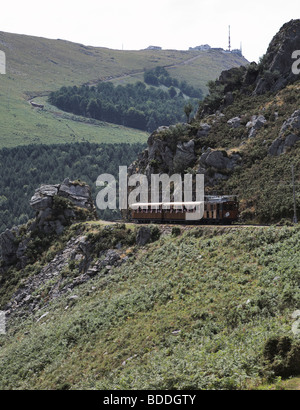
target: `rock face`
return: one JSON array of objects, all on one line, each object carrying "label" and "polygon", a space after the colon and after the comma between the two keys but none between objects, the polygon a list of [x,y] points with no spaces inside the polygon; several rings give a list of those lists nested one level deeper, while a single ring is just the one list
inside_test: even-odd
[{"label": "rock face", "polygon": [[283,88],[287,85],[297,80],[298,76],[292,73],[292,65],[295,60],[292,59],[292,54],[294,51],[299,49],[300,39],[300,21],[299,19],[293,20],[283,25],[279,32],[275,35],[271,42],[263,59],[264,72],[256,80],[255,94],[262,94],[268,91],[275,92]]},{"label": "rock face", "polygon": [[[39,309],[42,299],[41,293],[44,286],[49,283],[49,290],[47,297],[49,302],[65,294],[71,294],[68,298],[70,304],[79,297],[72,292],[79,286],[90,280],[97,275],[105,276],[112,273],[113,269],[126,261],[127,257],[120,257],[121,251],[110,249],[102,251],[96,261],[91,257],[94,245],[90,243],[85,235],[81,235],[70,239],[66,244],[64,249],[59,253],[35,275],[28,278],[12,297],[6,308],[6,315],[17,314],[22,315],[28,313],[32,313]],[[67,282],[64,272],[68,272],[72,265],[77,266],[78,274]],[[42,320],[41,316],[38,320]]]},{"label": "rock face", "polygon": [[273,156],[277,156],[281,154],[286,152],[287,149],[293,147],[296,142],[300,140],[300,110],[296,110],[292,115],[292,116],[285,121],[282,126],[278,137],[274,140],[269,149],[269,154]]},{"label": "rock face", "polygon": [[143,246],[150,242],[151,240],[151,231],[149,227],[141,227],[138,231],[136,237],[136,241],[137,245],[142,246]]},{"label": "rock face", "polygon": [[263,127],[266,122],[267,122],[266,118],[262,115],[257,115],[259,116],[254,115],[256,116],[252,116],[251,121],[249,121],[246,125],[246,127],[250,129],[248,136],[248,138],[252,138],[256,136],[258,130]]},{"label": "rock face", "polygon": [[195,150],[195,145],[193,140],[191,140],[187,142],[179,142],[176,147],[176,152],[173,161],[173,165],[174,171],[180,173],[180,172],[184,172],[188,167],[194,164],[196,160]]},{"label": "rock face", "polygon": [[62,184],[52,185],[43,185],[36,190],[30,202],[31,207],[37,212],[36,217],[35,226],[41,231],[45,233],[52,233],[61,234],[65,226],[68,225],[75,220],[95,218],[96,216],[96,212],[91,195],[90,187],[88,185],[70,181],[67,177]]},{"label": "rock face", "polygon": [[[194,165],[197,158],[195,154],[195,143],[192,139],[186,142],[177,139],[172,132],[177,127],[160,127],[148,137],[148,148],[139,156],[138,160],[129,166],[128,171],[129,175],[133,175],[138,167],[139,172],[144,171],[150,182],[150,175],[154,173],[161,172],[170,174],[184,172],[189,167]],[[191,127],[187,124],[180,124],[178,129],[181,135]],[[207,126],[205,133],[209,131],[210,126]],[[168,133],[169,129],[171,132]]]},{"label": "rock face", "polygon": [[205,168],[212,167],[218,170],[232,170],[241,160],[241,158],[239,154],[233,154],[229,157],[224,151],[208,149],[206,152],[201,155],[200,160],[200,167]]},{"label": "rock face", "polygon": [[8,231],[8,229],[0,235],[0,240],[1,256],[4,269],[10,265],[17,264],[18,267],[23,268],[28,263],[27,252],[28,246],[31,241],[31,233],[36,232],[42,235],[49,235],[53,234],[60,235],[63,231],[65,227],[76,221],[88,220],[97,218],[95,206],[94,206],[89,185],[81,184],[65,179],[62,184],[52,185],[43,185],[37,189],[31,199],[30,204],[36,212],[36,219],[27,226],[27,236],[22,232],[20,227],[14,227]]}]

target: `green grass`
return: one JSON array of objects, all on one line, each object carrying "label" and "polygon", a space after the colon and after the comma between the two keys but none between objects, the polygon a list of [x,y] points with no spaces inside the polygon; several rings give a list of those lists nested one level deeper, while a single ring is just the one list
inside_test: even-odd
[{"label": "green grass", "polygon": [[142,131],[104,122],[96,121],[65,113],[47,103],[46,97],[40,97],[34,100],[46,106],[44,110],[33,108],[25,99],[21,98],[13,87],[11,79],[1,75],[0,80],[1,93],[0,98],[0,148],[5,147],[11,147],[20,145],[39,144],[51,144],[77,142],[87,141],[98,143],[119,143],[124,142],[129,143],[146,142],[148,137],[147,133]]},{"label": "green grass", "polygon": [[[270,388],[269,380],[272,375],[271,363],[267,363],[263,353],[266,342],[272,337],[289,336],[293,341],[291,313],[299,307],[299,254],[299,228],[278,227],[260,228],[192,228],[176,238],[168,235],[142,249],[124,247],[123,252],[131,255],[128,261],[108,275],[100,276],[72,291],[79,297],[72,302],[63,296],[47,305],[41,304],[40,310],[9,325],[8,335],[1,337],[0,367],[0,387],[7,389],[244,389]],[[97,236],[101,233],[101,225],[93,223],[85,231]],[[50,313],[37,322],[44,312]]]}]

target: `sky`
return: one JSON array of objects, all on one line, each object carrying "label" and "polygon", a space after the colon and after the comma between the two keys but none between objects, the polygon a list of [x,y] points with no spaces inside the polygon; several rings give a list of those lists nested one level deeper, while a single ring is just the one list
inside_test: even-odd
[{"label": "sky", "polygon": [[183,50],[203,44],[208,44],[212,47],[228,48],[228,29],[230,25],[231,37],[231,49],[238,48],[242,45],[242,52],[248,61],[257,61],[265,53],[272,38],[279,30],[283,24],[291,20],[300,18],[300,0],[250,0],[246,1],[236,0],[108,0],[8,0],[2,2],[0,13],[0,30],[6,32],[31,35],[53,39],[61,39],[98,47],[106,47],[115,49],[134,50],[144,49],[150,45],[160,46],[164,49],[174,49]]}]

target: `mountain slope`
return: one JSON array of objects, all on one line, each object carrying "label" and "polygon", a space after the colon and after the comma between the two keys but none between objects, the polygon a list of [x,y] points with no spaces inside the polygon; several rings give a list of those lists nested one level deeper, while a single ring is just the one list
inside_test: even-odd
[{"label": "mountain slope", "polygon": [[84,83],[93,84],[100,80],[132,81],[132,76],[136,76],[133,80],[142,78],[144,69],[152,68],[159,65],[172,67],[172,75],[180,80],[184,79],[198,86],[206,84],[208,80],[216,78],[224,68],[241,65],[247,63],[245,59],[236,55],[217,52],[211,52],[164,50],[158,52],[149,50],[135,51],[123,51],[92,47],[60,40],[52,40],[36,37],[0,32],[0,49],[6,53],[7,75],[0,75],[0,89],[1,97],[0,104],[1,146],[12,146],[33,143],[53,143],[79,141],[83,139],[93,142],[141,142],[146,140],[146,134],[122,127],[117,127],[101,122],[89,122],[85,119],[80,117],[73,118],[46,104],[44,110],[32,108],[29,103],[34,97],[35,102],[45,104],[45,96],[63,86],[80,85]]},{"label": "mountain slope", "polygon": [[[299,190],[300,186],[300,92],[300,77],[292,73],[293,60],[290,51],[300,38],[300,20],[293,20],[289,23],[285,24],[271,42],[267,52],[260,64],[251,63],[248,67],[235,68],[222,72],[218,80],[209,84],[211,90],[199,107],[198,113],[190,123],[157,130],[148,138],[148,147],[132,166],[134,172],[150,173],[165,172],[171,174],[175,172],[191,172],[204,174],[207,193],[239,195],[241,220],[268,223],[287,218],[291,220],[294,215],[294,206],[292,176],[292,165],[295,172],[296,207],[299,216],[300,206]],[[180,152],[181,164],[175,162]]]},{"label": "mountain slope", "polygon": [[[6,311],[7,335],[0,335],[0,389],[158,389],[253,389],[277,376],[293,376],[299,371],[299,343],[296,336],[299,332],[299,287],[295,285],[299,263],[299,228],[279,227],[237,228],[186,228],[179,233],[165,227],[155,228],[152,242],[143,247],[138,241],[138,231],[147,227],[137,228],[132,225],[109,224],[97,221],[87,221],[74,224],[59,235],[38,235],[24,227],[14,234],[19,240],[18,262],[13,262],[12,253],[5,263],[11,264],[8,270],[4,270],[2,265],[0,307]],[[50,222],[40,220],[48,228]]]}]

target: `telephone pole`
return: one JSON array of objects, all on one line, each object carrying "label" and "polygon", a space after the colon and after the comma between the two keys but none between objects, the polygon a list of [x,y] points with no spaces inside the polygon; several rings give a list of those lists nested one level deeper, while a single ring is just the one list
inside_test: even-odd
[{"label": "telephone pole", "polygon": [[293,192],[293,198],[294,210],[293,223],[297,224],[298,223],[297,219],[296,204],[296,198],[295,189],[294,172],[294,167],[292,164],[292,176]]}]

